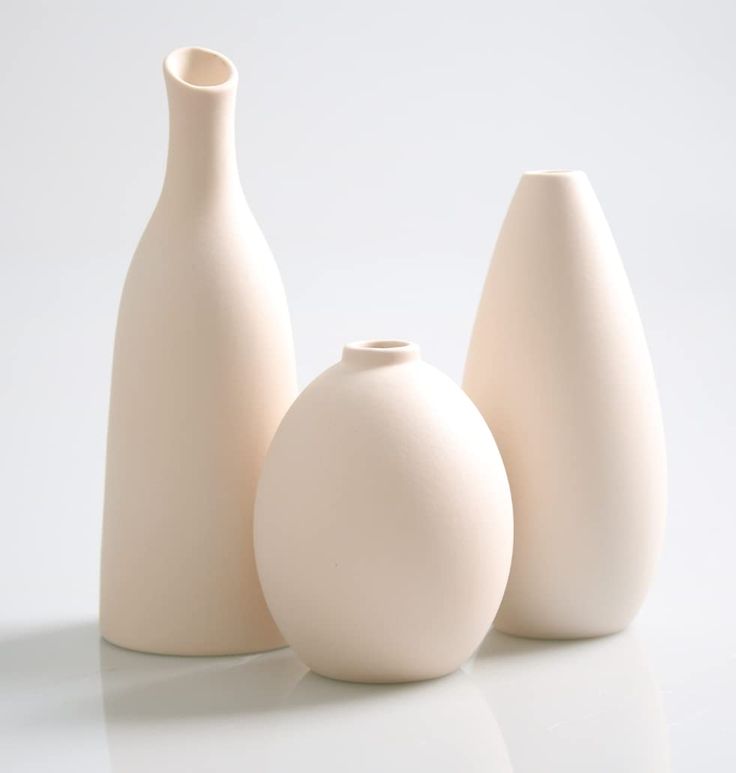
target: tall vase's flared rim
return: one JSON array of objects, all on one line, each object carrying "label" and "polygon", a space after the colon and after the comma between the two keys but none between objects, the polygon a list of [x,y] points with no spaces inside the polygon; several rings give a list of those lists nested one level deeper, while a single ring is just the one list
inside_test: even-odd
[{"label": "tall vase's flared rim", "polygon": [[231,60],[219,52],[202,47],[193,46],[178,48],[170,52],[164,60],[164,71],[175,81],[190,89],[205,91],[219,91],[231,88],[237,79],[237,70]]},{"label": "tall vase's flared rim", "polygon": [[344,362],[366,366],[375,366],[387,364],[394,364],[420,359],[420,350],[418,345],[410,341],[399,339],[368,339],[349,343],[344,346],[342,358]]}]

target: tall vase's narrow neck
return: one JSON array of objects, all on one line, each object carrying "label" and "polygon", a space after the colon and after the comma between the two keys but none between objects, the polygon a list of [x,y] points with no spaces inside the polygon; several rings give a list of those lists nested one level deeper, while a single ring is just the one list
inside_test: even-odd
[{"label": "tall vase's narrow neck", "polygon": [[170,53],[163,64],[168,96],[170,117],[169,146],[163,197],[176,201],[200,200],[239,184],[235,146],[234,123],[237,72],[231,62],[218,53],[200,48],[182,48]]}]

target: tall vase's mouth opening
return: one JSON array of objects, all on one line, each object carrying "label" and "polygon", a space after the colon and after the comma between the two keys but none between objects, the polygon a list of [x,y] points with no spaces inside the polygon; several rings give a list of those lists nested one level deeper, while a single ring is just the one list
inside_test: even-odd
[{"label": "tall vase's mouth opening", "polygon": [[372,366],[386,364],[392,364],[419,359],[420,355],[419,347],[415,343],[399,339],[372,339],[353,342],[345,345],[343,351],[343,361],[353,364]]},{"label": "tall vase's mouth opening", "polygon": [[229,59],[215,51],[197,47],[187,47],[174,50],[166,57],[164,65],[168,73],[175,79],[188,86],[196,88],[210,88],[223,86],[233,79],[237,71]]}]

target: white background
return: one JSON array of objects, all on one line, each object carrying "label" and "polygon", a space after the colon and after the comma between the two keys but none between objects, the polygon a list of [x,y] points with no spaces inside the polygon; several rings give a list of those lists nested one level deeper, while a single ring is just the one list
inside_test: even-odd
[{"label": "white background", "polygon": [[[9,754],[9,769],[134,770],[162,769],[345,769],[683,770],[732,770],[736,764],[730,733],[736,710],[735,539],[734,453],[736,180],[736,11],[730,2],[301,2],[4,2],[0,8],[0,597],[0,695],[16,729],[0,742],[0,763]],[[668,441],[671,501],[665,547],[655,586],[631,632],[618,639],[559,648],[516,642],[496,635],[457,678],[401,691],[336,687],[304,672],[288,651],[245,661],[156,661],[98,645],[95,622],[107,404],[115,317],[127,265],[161,187],[168,121],[160,62],[170,48],[204,44],[232,58],[240,72],[237,137],[244,189],[276,256],[289,296],[302,386],[338,358],[342,342],[358,338],[399,337],[418,341],[427,360],[459,380],[472,321],[495,236],[521,171],[538,168],[585,169],[612,225],[644,322],[659,383]],[[133,681],[110,684],[110,673],[123,669]]]}]

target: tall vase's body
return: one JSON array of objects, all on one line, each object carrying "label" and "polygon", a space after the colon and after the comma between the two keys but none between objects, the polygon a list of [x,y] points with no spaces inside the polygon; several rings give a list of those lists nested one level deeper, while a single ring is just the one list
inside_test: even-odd
[{"label": "tall vase's body", "polygon": [[476,648],[490,626],[503,594],[511,558],[512,534],[511,498],[501,459],[491,434],[475,406],[449,378],[420,361],[417,347],[403,342],[358,343],[345,347],[342,361],[322,374],[299,397],[282,422],[270,448],[259,485],[256,508],[255,541],[258,569],[269,606],[286,640],[307,665],[320,674],[349,681],[376,682],[411,681],[439,676],[457,668]]},{"label": "tall vase's body", "polygon": [[495,624],[501,631],[525,636],[559,638],[593,636],[621,630],[631,621],[645,597],[660,544],[666,505],[665,451],[657,392],[643,331],[622,264],[602,210],[585,175],[576,171],[524,174],[503,224],[484,290],[467,359],[464,387],[485,417],[496,437],[509,477],[514,507],[515,539],[510,580]]},{"label": "tall vase's body", "polygon": [[116,335],[109,421],[101,584],[101,627],[104,638],[131,649],[186,655],[242,653],[278,647],[283,643],[265,604],[255,569],[252,539],[252,510],[258,476],[268,444],[296,392],[292,339],[283,287],[270,251],[244,199],[237,170],[233,127],[237,74],[226,58],[201,49],[181,49],[168,56],[164,68],[170,107],[170,143],[166,177],[161,197],[132,261],[123,292]]}]

